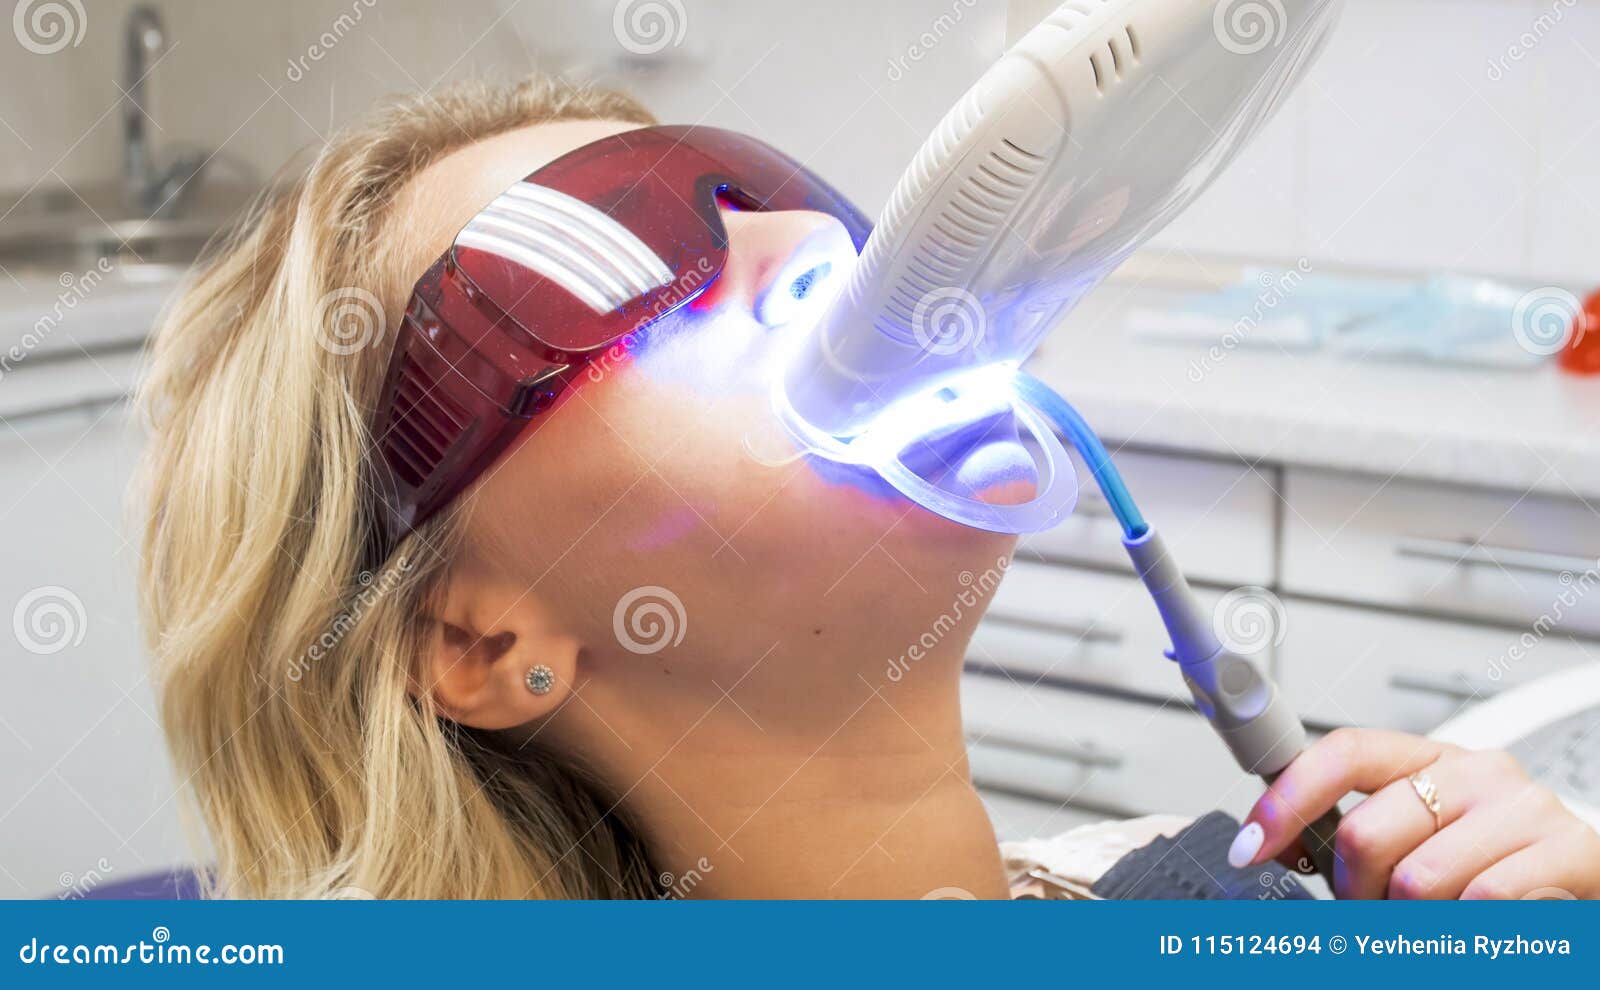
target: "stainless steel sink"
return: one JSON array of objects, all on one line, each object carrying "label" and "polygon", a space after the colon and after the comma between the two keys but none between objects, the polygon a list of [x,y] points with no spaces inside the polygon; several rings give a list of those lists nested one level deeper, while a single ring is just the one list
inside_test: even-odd
[{"label": "stainless steel sink", "polygon": [[52,272],[64,280],[71,272],[85,272],[109,259],[121,278],[142,280],[181,270],[195,261],[214,236],[236,223],[251,195],[249,187],[215,182],[208,168],[215,155],[198,148],[172,149],[158,155],[148,139],[147,124],[152,118],[146,82],[171,44],[160,11],[148,3],[129,8],[123,26],[122,99],[123,143],[120,179],[94,185],[75,184],[31,189],[16,199],[0,195],[0,266],[19,285],[25,281],[19,273]]},{"label": "stainless steel sink", "polygon": [[58,273],[86,271],[106,259],[127,275],[152,274],[159,269],[188,267],[215,236],[237,222],[253,193],[250,189],[202,181],[179,216],[155,218],[130,216],[121,187],[112,182],[98,187],[40,188],[17,200],[0,199],[0,266],[12,273],[47,271]]}]

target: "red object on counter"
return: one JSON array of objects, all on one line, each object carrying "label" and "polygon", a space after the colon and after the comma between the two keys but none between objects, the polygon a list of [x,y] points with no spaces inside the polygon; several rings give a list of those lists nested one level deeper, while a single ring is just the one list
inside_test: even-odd
[{"label": "red object on counter", "polygon": [[1600,374],[1600,290],[1587,299],[1582,310],[1575,321],[1570,341],[1560,355],[1559,363],[1564,370],[1574,374],[1591,375]]}]

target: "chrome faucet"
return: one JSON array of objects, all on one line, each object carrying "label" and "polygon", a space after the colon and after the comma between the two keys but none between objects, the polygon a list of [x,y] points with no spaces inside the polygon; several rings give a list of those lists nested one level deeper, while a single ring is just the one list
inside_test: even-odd
[{"label": "chrome faucet", "polygon": [[152,70],[154,59],[167,49],[166,33],[158,11],[151,5],[137,5],[130,10],[125,25],[124,74],[124,143],[123,166],[124,191],[128,207],[146,218],[167,217],[177,214],[191,194],[206,164],[207,156],[197,152],[178,153],[165,167],[156,167],[146,131],[147,97],[147,77]]}]

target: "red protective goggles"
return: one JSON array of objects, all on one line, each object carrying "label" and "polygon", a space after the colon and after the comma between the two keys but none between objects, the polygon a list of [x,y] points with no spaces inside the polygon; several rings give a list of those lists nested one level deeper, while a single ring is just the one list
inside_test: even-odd
[{"label": "red protective goggles", "polygon": [[549,407],[591,357],[642,331],[695,298],[722,272],[729,247],[718,201],[749,211],[811,210],[830,214],[845,225],[859,253],[870,230],[869,221],[839,192],[788,156],[753,138],[717,127],[667,126],[630,130],[576,149],[529,175],[495,199],[458,233],[452,246],[416,284],[402,321],[375,418],[382,552],[451,501],[507,448],[530,420]]}]

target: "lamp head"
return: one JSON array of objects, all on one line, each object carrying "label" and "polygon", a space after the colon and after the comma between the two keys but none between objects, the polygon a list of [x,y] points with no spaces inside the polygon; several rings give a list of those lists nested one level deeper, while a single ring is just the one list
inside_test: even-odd
[{"label": "lamp head", "polygon": [[[774,398],[781,418],[808,450],[840,460],[904,445],[908,408],[942,419],[954,409],[939,397],[960,394],[964,411],[1015,403],[1005,370],[1018,368],[1077,303],[1202,192],[1264,125],[1323,45],[1342,2],[1335,0],[1102,0],[1065,3],[1020,40],[951,109],[905,170],[846,284],[796,349]],[[1016,532],[1051,526],[1064,513],[1024,511],[961,521]],[[1073,473],[1056,471],[1058,484]]]}]

